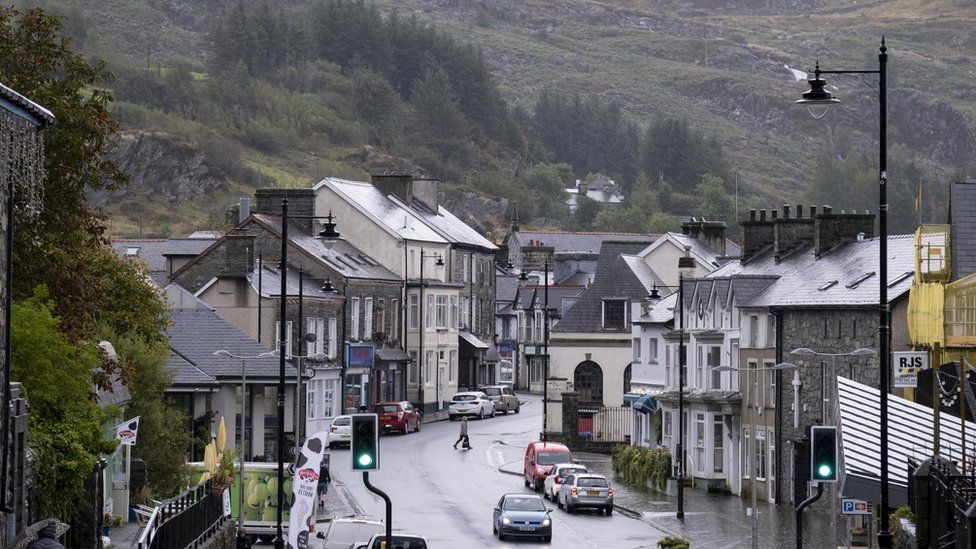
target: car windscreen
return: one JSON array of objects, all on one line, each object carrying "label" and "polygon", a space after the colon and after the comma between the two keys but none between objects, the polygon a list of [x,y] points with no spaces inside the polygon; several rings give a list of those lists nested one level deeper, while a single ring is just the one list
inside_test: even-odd
[{"label": "car windscreen", "polygon": [[358,532],[360,525],[356,523],[342,522],[334,522],[329,529],[327,536],[327,540],[342,543],[346,543],[350,544],[359,540]]},{"label": "car windscreen", "polygon": [[427,549],[426,543],[421,539],[413,537],[404,537],[393,535],[392,544],[385,544],[385,536],[376,538],[371,549]]},{"label": "car windscreen", "polygon": [[582,477],[577,479],[577,486],[582,487],[593,487],[604,488],[608,486],[607,482],[604,478],[594,477]]},{"label": "car windscreen", "polygon": [[339,426],[346,426],[350,425],[351,419],[349,418],[339,418],[335,419],[333,424]]},{"label": "car windscreen", "polygon": [[393,405],[378,405],[374,407],[374,413],[380,413],[399,412],[400,410],[399,405],[391,404]]},{"label": "car windscreen", "polygon": [[479,398],[475,395],[471,395],[459,394],[454,396],[453,400],[457,402],[469,401],[473,401]]},{"label": "car windscreen", "polygon": [[486,395],[491,396],[500,396],[501,394],[501,389],[497,388],[489,388],[491,387],[483,389]]},{"label": "car windscreen", "polygon": [[537,463],[541,465],[553,465],[559,463],[570,463],[572,459],[571,454],[567,452],[539,452],[537,458]]},{"label": "car windscreen", "polygon": [[507,497],[503,505],[503,509],[507,511],[545,511],[545,507],[541,499],[537,497]]},{"label": "car windscreen", "polygon": [[586,473],[588,471],[582,467],[564,467],[559,469],[557,473],[561,476],[566,477],[572,474]]}]

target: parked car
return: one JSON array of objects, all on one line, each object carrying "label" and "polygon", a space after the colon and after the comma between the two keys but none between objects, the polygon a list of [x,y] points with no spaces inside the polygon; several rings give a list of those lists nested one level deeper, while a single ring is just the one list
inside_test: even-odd
[{"label": "parked car", "polygon": [[472,391],[470,392],[460,392],[455,395],[449,406],[449,419],[453,421],[458,418],[464,416],[475,416],[483,419],[493,416],[495,411],[494,404],[485,393],[478,391]]},{"label": "parked car", "polygon": [[552,528],[550,515],[551,509],[547,508],[541,497],[529,494],[507,494],[502,496],[493,511],[493,534],[497,535],[499,540],[503,540],[506,536],[542,538],[545,542],[552,541]]},{"label": "parked car", "polygon": [[352,544],[363,543],[372,538],[374,534],[383,532],[385,528],[384,522],[354,518],[341,518],[335,517],[329,524],[323,535],[323,549],[348,549]]},{"label": "parked car", "polygon": [[401,431],[405,434],[411,431],[419,431],[421,426],[421,416],[418,410],[414,408],[411,403],[404,401],[402,402],[382,402],[374,405],[373,412],[378,415],[378,421],[380,428],[386,431]]},{"label": "parked car", "polygon": [[561,485],[567,476],[578,473],[586,473],[588,470],[584,465],[568,463],[569,464],[558,464],[554,466],[544,480],[543,493],[543,497],[555,502]]},{"label": "parked car", "polygon": [[392,534],[392,543],[386,543],[386,535],[384,531],[375,535],[366,543],[361,545],[356,546],[356,549],[428,549],[428,541],[422,536],[411,534]]},{"label": "parked car", "polygon": [[345,415],[343,416],[337,416],[330,427],[327,442],[329,448],[331,449],[340,444],[345,444],[347,445],[351,443],[351,416]]},{"label": "parked car", "polygon": [[545,479],[555,464],[568,464],[573,462],[572,455],[568,447],[562,444],[547,442],[533,442],[528,445],[524,458],[524,481],[526,487],[532,487],[535,491],[542,492]]},{"label": "parked car", "polygon": [[481,388],[480,391],[484,392],[493,403],[495,407],[495,412],[502,412],[507,415],[511,410],[518,414],[520,411],[520,404],[518,398],[510,386],[504,385],[495,385]]},{"label": "parked car", "polygon": [[595,508],[603,511],[608,515],[612,514],[613,508],[613,491],[607,479],[602,475],[590,473],[582,473],[568,476],[560,488],[557,499],[557,505],[570,513],[579,508]]}]

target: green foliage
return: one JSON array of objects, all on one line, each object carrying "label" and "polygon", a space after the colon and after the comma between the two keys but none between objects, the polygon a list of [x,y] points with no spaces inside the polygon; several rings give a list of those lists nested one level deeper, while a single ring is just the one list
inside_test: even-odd
[{"label": "green foliage", "polygon": [[914,537],[902,524],[901,519],[906,519],[912,523],[916,523],[916,517],[908,506],[901,506],[889,515],[889,520],[890,528],[893,538],[893,546],[897,549],[908,549],[913,546]]},{"label": "green foliage", "polygon": [[658,547],[661,549],[690,549],[690,543],[687,539],[673,535],[669,535],[658,541]]},{"label": "green foliage", "polygon": [[54,312],[54,306],[46,289],[40,286],[29,299],[14,303],[11,313],[11,353],[12,379],[22,381],[25,394],[31,405],[31,424],[28,434],[30,444],[36,454],[34,474],[38,516],[67,516],[75,499],[83,492],[85,480],[92,472],[99,455],[113,451],[115,440],[104,441],[102,425],[108,416],[91,400],[91,371],[99,367],[98,347],[90,344],[73,344],[60,330],[60,321]]},{"label": "green foliage", "polygon": [[712,174],[724,180],[729,171],[726,159],[721,146],[714,137],[708,138],[693,130],[686,120],[671,118],[660,118],[651,123],[645,133],[641,144],[640,165],[641,170],[652,181],[668,181],[677,190],[690,194],[698,186],[705,174]]},{"label": "green foliage", "polygon": [[667,449],[654,449],[629,445],[615,449],[611,461],[614,471],[620,475],[624,483],[643,487],[649,484],[660,490],[664,489],[666,480],[670,474],[671,455]]}]

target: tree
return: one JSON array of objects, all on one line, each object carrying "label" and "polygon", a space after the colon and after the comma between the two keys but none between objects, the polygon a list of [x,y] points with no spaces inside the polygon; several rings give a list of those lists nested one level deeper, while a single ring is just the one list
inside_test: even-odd
[{"label": "tree", "polygon": [[97,347],[91,344],[74,344],[60,331],[60,323],[46,288],[40,285],[28,299],[14,304],[11,313],[11,356],[12,378],[20,380],[31,406],[31,422],[27,437],[35,454],[34,473],[38,516],[68,517],[76,500],[83,492],[86,478],[91,474],[100,454],[112,453],[116,441],[104,440],[102,426],[109,416],[92,400],[91,371],[97,368],[100,361]]},{"label": "tree", "polygon": [[463,139],[467,131],[467,123],[461,111],[457,96],[446,73],[440,68],[427,69],[423,76],[415,81],[411,89],[411,103],[414,108],[414,118],[416,131],[428,141],[450,141]]},{"label": "tree", "polygon": [[705,174],[698,186],[698,193],[700,200],[700,214],[706,218],[712,220],[723,221],[730,226],[735,225],[734,199],[725,190],[723,180],[711,174]]}]

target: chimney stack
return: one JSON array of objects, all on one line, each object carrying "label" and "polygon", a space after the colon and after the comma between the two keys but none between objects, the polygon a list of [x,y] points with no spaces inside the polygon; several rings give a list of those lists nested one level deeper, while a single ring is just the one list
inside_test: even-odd
[{"label": "chimney stack", "polygon": [[225,258],[224,267],[218,275],[222,277],[241,279],[246,278],[247,274],[254,269],[254,250],[256,236],[243,229],[233,229],[224,236],[224,250]]},{"label": "chimney stack", "polygon": [[[725,223],[720,221],[707,221],[703,218],[700,219],[693,218],[683,222],[681,228],[683,234],[691,236],[695,238],[711,251],[720,256],[726,256],[727,232],[727,227]],[[752,213],[754,217],[755,212],[753,209]]]},{"label": "chimney stack", "polygon": [[255,191],[255,212],[270,215],[281,215],[282,200],[287,198],[290,223],[301,227],[306,234],[312,234],[313,221],[310,217],[314,215],[315,209],[315,191],[310,188],[260,188]]},{"label": "chimney stack", "polygon": [[[767,220],[766,209],[759,210],[759,220],[755,220],[754,212],[750,212],[750,220],[739,222],[742,229],[742,261],[745,262],[752,258],[758,253],[767,247],[773,244],[774,240],[773,233],[773,220]],[[773,210],[773,219],[775,219],[775,210]]]},{"label": "chimney stack", "polygon": [[783,218],[775,220],[774,227],[774,243],[773,248],[774,256],[778,258],[802,245],[812,243],[814,230],[814,219],[802,217],[802,205],[796,205],[796,217],[790,217],[790,205],[783,205]]},{"label": "chimney stack", "polygon": [[814,246],[815,252],[818,256],[841,244],[865,239],[874,237],[874,215],[869,213],[833,213],[831,206],[823,205],[823,212],[814,216]]},{"label": "chimney stack", "polygon": [[250,215],[250,198],[246,195],[240,197],[239,208],[239,224],[244,222]]}]

